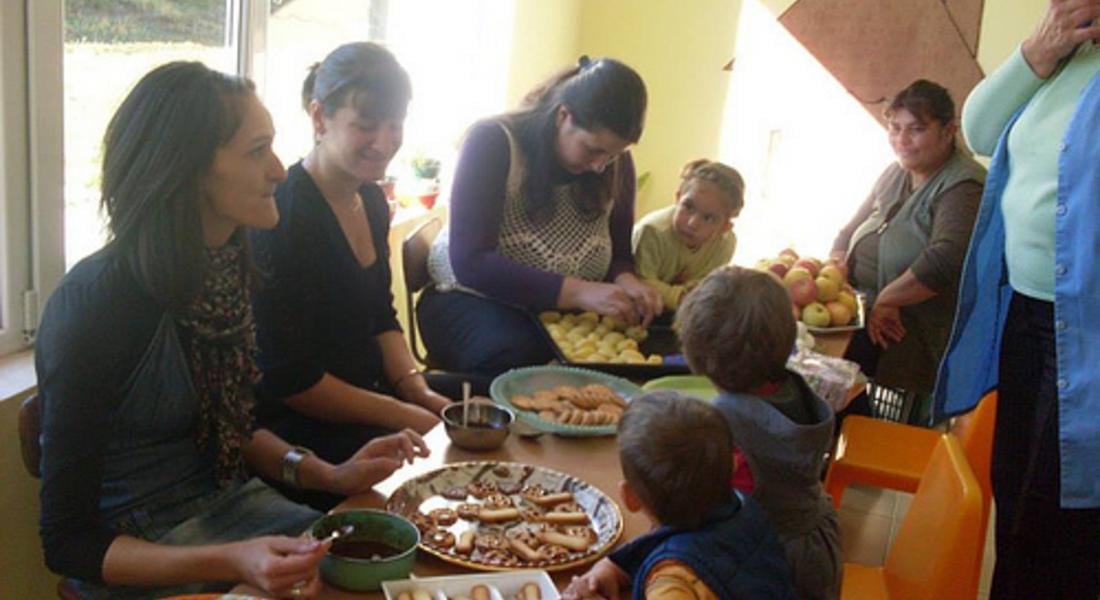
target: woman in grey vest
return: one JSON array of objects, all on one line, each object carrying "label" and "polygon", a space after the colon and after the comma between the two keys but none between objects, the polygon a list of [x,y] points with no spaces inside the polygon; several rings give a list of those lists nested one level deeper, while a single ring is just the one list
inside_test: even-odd
[{"label": "woman in grey vest", "polygon": [[930,393],[952,323],[959,276],[981,195],[986,171],[955,143],[958,129],[955,106],[946,88],[926,80],[918,80],[897,94],[886,110],[889,140],[898,160],[881,175],[870,195],[834,242],[832,257],[848,267],[848,277],[852,285],[866,294],[870,308],[866,329],[855,334],[847,357],[859,362],[866,374],[880,383],[925,395]]},{"label": "woman in grey vest", "polygon": [[627,148],[641,136],[646,102],[645,84],[635,70],[613,59],[581,60],[532,92],[522,110],[476,123],[468,133],[458,161],[451,194],[448,228],[435,243],[429,264],[434,286],[424,294],[416,312],[432,362],[445,369],[493,375],[512,367],[548,362],[553,356],[527,312],[554,308],[586,310],[617,317],[628,323],[647,322],[662,309],[660,297],[636,278],[630,244],[635,194],[634,166]]}]

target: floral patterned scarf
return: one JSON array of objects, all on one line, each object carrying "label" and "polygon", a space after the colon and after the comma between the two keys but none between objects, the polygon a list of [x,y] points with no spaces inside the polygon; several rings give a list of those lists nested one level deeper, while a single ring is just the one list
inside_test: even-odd
[{"label": "floral patterned scarf", "polygon": [[245,248],[234,239],[220,248],[205,248],[206,269],[201,291],[177,322],[184,330],[183,345],[195,389],[200,401],[198,441],[201,448],[216,449],[215,473],[221,486],[242,480],[246,475],[241,449],[250,439],[253,427],[254,385],[260,380],[260,371],[256,363],[257,348],[255,327],[249,298],[246,269],[241,258]]}]

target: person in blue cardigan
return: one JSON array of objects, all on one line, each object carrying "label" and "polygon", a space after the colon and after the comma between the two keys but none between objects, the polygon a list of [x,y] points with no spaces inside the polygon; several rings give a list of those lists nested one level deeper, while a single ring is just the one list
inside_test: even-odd
[{"label": "person in blue cardigan", "polygon": [[973,91],[963,111],[963,130],[972,148],[993,158],[962,279],[955,327],[938,378],[934,402],[939,416],[969,411],[985,393],[996,388],[999,396],[992,463],[992,480],[996,511],[996,560],[990,598],[1096,598],[1100,592],[1100,365],[1100,271],[1095,267],[1100,240],[1100,24],[1100,0],[1053,0],[1039,27],[1005,62]]},{"label": "person in blue cardigan", "polygon": [[728,426],[719,411],[708,403],[672,391],[659,391],[634,400],[624,413],[617,434],[624,480],[620,484],[620,496],[628,510],[644,513],[654,525],[654,530],[624,545],[570,583],[564,598],[620,598],[620,593],[632,589],[633,598],[679,598],[720,599],[796,598],[783,548],[764,510],[751,499],[730,491],[733,440]]}]

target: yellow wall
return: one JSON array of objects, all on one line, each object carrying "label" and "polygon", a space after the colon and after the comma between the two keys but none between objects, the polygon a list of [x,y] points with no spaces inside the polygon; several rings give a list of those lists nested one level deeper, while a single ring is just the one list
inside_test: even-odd
[{"label": "yellow wall", "polygon": [[979,41],[978,60],[982,68],[987,74],[1001,64],[1020,42],[1032,32],[1042,17],[1048,5],[1048,0],[985,0],[983,18]]},{"label": "yellow wall", "polygon": [[741,0],[695,0],[689,3],[666,0],[640,2],[629,0],[601,0],[582,3],[579,50],[591,56],[612,56],[634,67],[647,82],[649,101],[645,131],[634,153],[638,173],[651,172],[648,184],[639,193],[636,215],[641,215],[673,202],[680,169],[689,160],[704,157],[714,158],[718,152],[722,113],[730,74],[721,69],[733,55]]},{"label": "yellow wall", "polygon": [[3,479],[0,489],[0,579],[0,598],[43,599],[55,598],[57,578],[44,567],[40,541],[37,530],[39,517],[38,482],[27,474],[21,460],[17,427],[17,416],[21,397],[0,399],[0,473]]},{"label": "yellow wall", "polygon": [[507,105],[510,109],[516,107],[528,91],[555,72],[567,66],[577,59],[581,14],[581,0],[514,0],[513,49],[510,59],[507,99]]}]

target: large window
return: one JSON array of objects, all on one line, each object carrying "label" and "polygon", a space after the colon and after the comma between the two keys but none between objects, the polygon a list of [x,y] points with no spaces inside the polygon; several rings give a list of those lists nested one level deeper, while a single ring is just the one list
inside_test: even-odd
[{"label": "large window", "polygon": [[742,171],[747,183],[745,208],[735,225],[738,236],[737,263],[749,265],[788,246],[811,256],[826,257],[837,232],[845,225],[868,195],[883,169],[894,159],[885,131],[877,122],[776,19],[760,0],[746,0],[742,5],[734,67],[727,98],[720,156]]},{"label": "large window", "polygon": [[418,192],[418,182],[410,166],[413,159],[425,156],[440,161],[445,169],[452,164],[462,133],[478,118],[504,111],[513,3],[500,0],[286,0],[271,4],[266,24],[265,48],[255,56],[254,73],[278,131],[274,148],[288,165],[302,158],[312,146],[311,127],[301,105],[301,85],[310,65],[321,60],[342,42],[369,40],[385,44],[410,74],[414,91],[406,123],[404,147],[389,168],[403,202]]},{"label": "large window", "polygon": [[[99,209],[99,174],[102,137],[109,118],[135,81],[156,65],[173,60],[199,60],[216,69],[233,72],[246,63],[277,126],[276,151],[287,165],[300,159],[312,147],[311,130],[301,106],[300,89],[308,68],[345,41],[370,40],[386,44],[410,73],[415,88],[406,127],[406,145],[390,169],[404,195],[419,193],[410,165],[413,158],[425,156],[450,164],[463,131],[477,119],[504,109],[511,3],[492,0],[271,0],[267,2],[220,0],[66,0],[64,21],[65,261],[67,268],[102,245],[105,239],[104,221]],[[237,39],[248,40],[246,61],[239,60]],[[234,30],[238,14],[243,15],[244,31]],[[111,73],[111,85],[104,85],[104,73]]]},{"label": "large window", "polygon": [[104,221],[99,211],[99,184],[102,140],[107,123],[121,101],[137,80],[155,66],[174,60],[197,60],[222,71],[235,72],[237,59],[230,32],[226,0],[65,0],[64,25],[64,180],[65,261],[68,268],[101,246],[105,239]]},{"label": "large window", "polygon": [[0,355],[27,345],[36,325],[38,310],[67,269],[102,245],[106,238],[105,220],[98,207],[102,141],[107,122],[134,83],[154,66],[173,60],[198,60],[217,70],[249,74],[272,114],[277,128],[276,150],[287,165],[301,158],[312,145],[310,126],[300,106],[300,87],[308,67],[344,41],[371,40],[386,44],[411,74],[414,92],[406,125],[405,147],[391,166],[400,198],[409,204],[428,182],[413,175],[414,158],[428,157],[440,161],[445,180],[464,130],[479,118],[504,110],[514,2],[503,0],[65,0],[59,3],[0,0],[0,97],[4,106],[0,133]]}]

